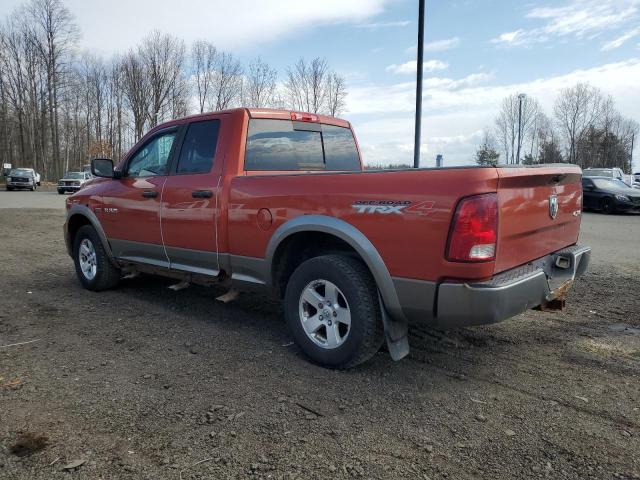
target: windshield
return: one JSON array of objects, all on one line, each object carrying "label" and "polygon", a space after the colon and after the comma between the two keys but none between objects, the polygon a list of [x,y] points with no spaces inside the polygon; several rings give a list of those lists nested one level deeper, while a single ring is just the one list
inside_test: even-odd
[{"label": "windshield", "polygon": [[84,177],[84,173],[80,172],[67,172],[66,174],[65,172],[64,178],[73,179],[83,179]]},{"label": "windshield", "polygon": [[583,171],[583,175],[587,177],[591,176],[592,177],[596,176],[613,177],[613,171],[608,169],[589,169]]},{"label": "windshield", "polygon": [[23,169],[19,168],[21,169],[15,169],[11,170],[10,174],[13,175],[29,175],[33,172],[29,169]]},{"label": "windshield", "polygon": [[618,189],[621,188],[629,188],[629,186],[620,180],[616,179],[610,179],[598,178],[593,180],[594,184],[599,188],[605,189],[610,188]]}]

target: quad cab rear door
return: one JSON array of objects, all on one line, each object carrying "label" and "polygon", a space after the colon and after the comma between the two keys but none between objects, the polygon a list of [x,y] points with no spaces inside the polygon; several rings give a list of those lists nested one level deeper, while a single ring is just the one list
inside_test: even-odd
[{"label": "quad cab rear door", "polygon": [[217,275],[219,271],[218,256],[218,227],[221,184],[224,160],[231,122],[225,120],[230,118],[230,114],[213,114],[198,119],[184,125],[183,139],[178,149],[169,175],[164,186],[161,225],[163,240],[171,268],[180,270],[209,275]]}]

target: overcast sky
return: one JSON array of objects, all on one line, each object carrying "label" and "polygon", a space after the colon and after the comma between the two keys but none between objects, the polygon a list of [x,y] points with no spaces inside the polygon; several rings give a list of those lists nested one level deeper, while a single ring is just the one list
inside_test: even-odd
[{"label": "overcast sky", "polygon": [[[443,153],[446,165],[471,163],[484,126],[492,126],[502,97],[520,91],[536,97],[550,116],[557,91],[578,81],[587,81],[612,95],[621,113],[640,122],[640,0],[568,0],[523,2],[508,0],[427,0],[423,166],[433,166],[436,154]],[[417,33],[417,2],[413,0],[184,0],[177,2],[162,0],[64,0],[82,30],[82,48],[102,54],[125,51],[155,28],[190,41],[203,37],[239,56],[245,63],[258,55],[279,69],[281,75],[299,57],[325,56],[333,68],[346,77],[348,84],[348,110],[343,116],[354,123],[367,163],[410,163],[412,158],[415,91],[415,48]],[[2,17],[19,4],[21,0],[1,0],[0,13]]]}]

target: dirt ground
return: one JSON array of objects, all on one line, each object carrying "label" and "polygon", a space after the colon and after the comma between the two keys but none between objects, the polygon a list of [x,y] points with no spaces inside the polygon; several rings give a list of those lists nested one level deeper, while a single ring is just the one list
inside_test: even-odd
[{"label": "dirt ground", "polygon": [[588,275],[574,285],[565,312],[530,312],[498,325],[441,333],[418,327],[411,331],[412,355],[396,363],[383,351],[366,364],[348,372],[329,371],[308,363],[293,344],[278,303],[248,293],[227,306],[213,300],[221,290],[193,287],[177,292],[167,289],[171,281],[146,276],[124,282],[118,290],[98,294],[81,290],[62,241],[62,210],[0,209],[0,479],[147,479],[292,478],[553,479],[640,479],[640,216],[585,215],[582,242],[594,246],[594,260]]}]

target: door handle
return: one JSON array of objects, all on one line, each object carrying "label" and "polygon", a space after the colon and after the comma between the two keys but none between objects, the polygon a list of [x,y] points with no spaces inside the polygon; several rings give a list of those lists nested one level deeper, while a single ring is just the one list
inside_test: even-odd
[{"label": "door handle", "polygon": [[213,194],[214,193],[210,190],[195,190],[197,191],[192,191],[192,197],[195,198],[211,198]]},{"label": "door handle", "polygon": [[141,195],[145,198],[154,198],[158,196],[158,192],[156,191],[144,191]]}]

